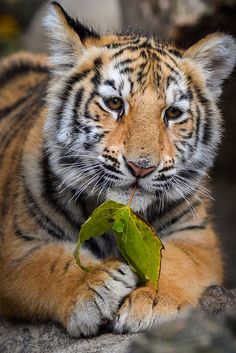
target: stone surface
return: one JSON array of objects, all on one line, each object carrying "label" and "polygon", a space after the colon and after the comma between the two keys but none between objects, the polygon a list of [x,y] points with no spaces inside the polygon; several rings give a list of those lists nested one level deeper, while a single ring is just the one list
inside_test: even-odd
[{"label": "stone surface", "polygon": [[52,323],[31,324],[25,323],[14,323],[2,319],[0,322],[0,353],[79,353],[125,353],[127,350],[130,342],[136,335],[114,335],[110,333],[102,334],[93,338],[79,338],[81,339],[70,338],[63,329]]},{"label": "stone surface", "polygon": [[[236,338],[231,328],[230,324],[228,324],[226,315],[215,318],[210,317],[201,311],[192,311],[188,317],[182,318],[167,324],[163,325],[158,329],[152,330],[144,335],[140,335],[131,345],[128,353],[201,353],[231,353],[236,352]],[[236,317],[234,317],[234,322],[236,322]]]},{"label": "stone surface", "polygon": [[201,353],[232,353],[236,352],[236,290],[228,290],[219,286],[211,286],[204,292],[200,301],[200,305],[203,310],[197,310],[191,311],[183,317],[169,323],[164,324],[160,327],[152,330],[135,338],[130,347],[128,353]]}]

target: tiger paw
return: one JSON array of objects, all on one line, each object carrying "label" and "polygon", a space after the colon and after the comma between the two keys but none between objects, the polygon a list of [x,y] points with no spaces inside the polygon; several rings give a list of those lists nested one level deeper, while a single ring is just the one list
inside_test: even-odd
[{"label": "tiger paw", "polygon": [[159,325],[164,322],[171,320],[177,317],[184,309],[188,307],[188,303],[178,299],[178,295],[167,293],[158,293],[151,287],[141,287],[134,290],[124,301],[118,312],[116,317],[111,324],[113,331],[117,333],[127,333],[144,331]]},{"label": "tiger paw", "polygon": [[121,301],[135,288],[137,279],[135,274],[130,269],[128,265],[115,260],[109,260],[103,262],[103,263],[86,275],[86,279],[84,284],[78,288],[77,298],[75,299],[75,303],[68,316],[65,326],[70,335],[74,337],[85,336],[91,336],[96,335],[101,325],[108,320],[112,320],[113,319]]}]

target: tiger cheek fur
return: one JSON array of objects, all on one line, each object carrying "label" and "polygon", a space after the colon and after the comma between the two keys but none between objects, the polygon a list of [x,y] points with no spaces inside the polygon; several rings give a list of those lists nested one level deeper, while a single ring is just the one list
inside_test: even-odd
[{"label": "tiger cheek fur", "polygon": [[[216,104],[221,91],[222,82],[232,71],[235,60],[235,43],[232,37],[218,33],[208,36],[184,52],[170,44],[162,44],[146,37],[109,35],[102,37],[89,28],[72,19],[57,3],[53,3],[51,11],[45,21],[51,41],[51,58],[23,53],[16,54],[0,62],[0,164],[1,168],[0,191],[1,242],[0,257],[0,314],[12,318],[58,320],[74,337],[95,335],[103,323],[108,321],[115,332],[138,332],[174,318],[189,307],[196,305],[201,294],[207,286],[221,283],[223,277],[221,253],[208,213],[210,203],[206,177],[215,157],[221,134],[221,117]],[[134,185],[139,186],[131,207],[149,220],[161,237],[164,245],[159,285],[156,292],[150,283],[138,288],[136,276],[121,258],[111,233],[89,241],[81,252],[81,262],[92,269],[89,273],[82,271],[74,261],[73,251],[80,227],[96,206],[108,198],[127,203]]]}]

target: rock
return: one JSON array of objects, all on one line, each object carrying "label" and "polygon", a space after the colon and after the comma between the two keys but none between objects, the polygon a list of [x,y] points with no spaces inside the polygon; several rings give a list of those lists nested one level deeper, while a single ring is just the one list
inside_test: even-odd
[{"label": "rock", "polygon": [[[231,328],[232,323],[230,324],[225,315],[219,316],[216,319],[211,317],[202,311],[198,310],[192,311],[186,317],[180,318],[170,323],[163,324],[162,326],[136,338],[129,349],[129,353],[199,353],[231,353],[236,352],[236,336]],[[235,328],[236,320],[236,315],[233,320]]]},{"label": "rock", "polygon": [[224,311],[229,314],[232,308],[236,309],[236,289],[233,289],[229,290],[223,287],[219,286],[211,286],[204,292],[200,300],[200,304],[204,311],[210,314],[216,314],[220,312]]},{"label": "rock", "polygon": [[212,286],[205,291],[200,301],[200,306],[203,310],[192,310],[188,312],[186,316],[169,323],[164,324],[160,327],[152,330],[136,338],[129,349],[129,353],[200,353],[231,353],[236,352],[236,290],[228,290],[219,286]]},{"label": "rock", "polygon": [[69,337],[67,333],[61,328],[55,324],[51,323],[40,323],[35,324],[12,322],[2,319],[0,322],[0,353],[83,353],[122,353],[126,352],[130,342],[135,335],[115,335],[110,333],[102,334],[93,338],[83,338],[77,339]]}]

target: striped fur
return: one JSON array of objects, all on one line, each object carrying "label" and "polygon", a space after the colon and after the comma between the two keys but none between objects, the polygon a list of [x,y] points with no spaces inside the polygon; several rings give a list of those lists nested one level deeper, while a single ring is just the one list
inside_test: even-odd
[{"label": "striped fur", "polygon": [[[3,60],[0,65],[0,162],[1,166],[0,193],[1,240],[0,273],[0,314],[10,317],[55,320],[63,324],[72,336],[95,335],[103,321],[108,319],[115,332],[138,332],[175,317],[190,305],[195,306],[203,290],[208,286],[222,282],[222,265],[221,252],[208,213],[210,194],[208,190],[208,172],[214,161],[221,135],[221,116],[216,104],[221,91],[221,84],[233,69],[235,58],[235,43],[231,37],[223,34],[210,35],[186,51],[180,50],[172,44],[164,44],[146,37],[109,35],[102,37],[70,17],[56,2],[45,21],[50,36],[52,53],[50,58],[23,53],[16,54]],[[80,226],[96,206],[106,199],[113,199],[126,204],[136,183],[139,187],[132,204],[134,209],[148,219],[162,238],[165,245],[158,292],[149,284],[138,288],[136,277],[120,257],[112,233],[88,242],[83,250],[82,261],[94,270],[89,273],[83,272],[75,263],[72,253]],[[137,179],[129,166],[130,161],[140,168],[154,167],[151,173]],[[115,111],[105,102],[113,96],[122,100],[122,109]],[[167,115],[167,109],[173,107],[181,112],[172,118]]]}]

